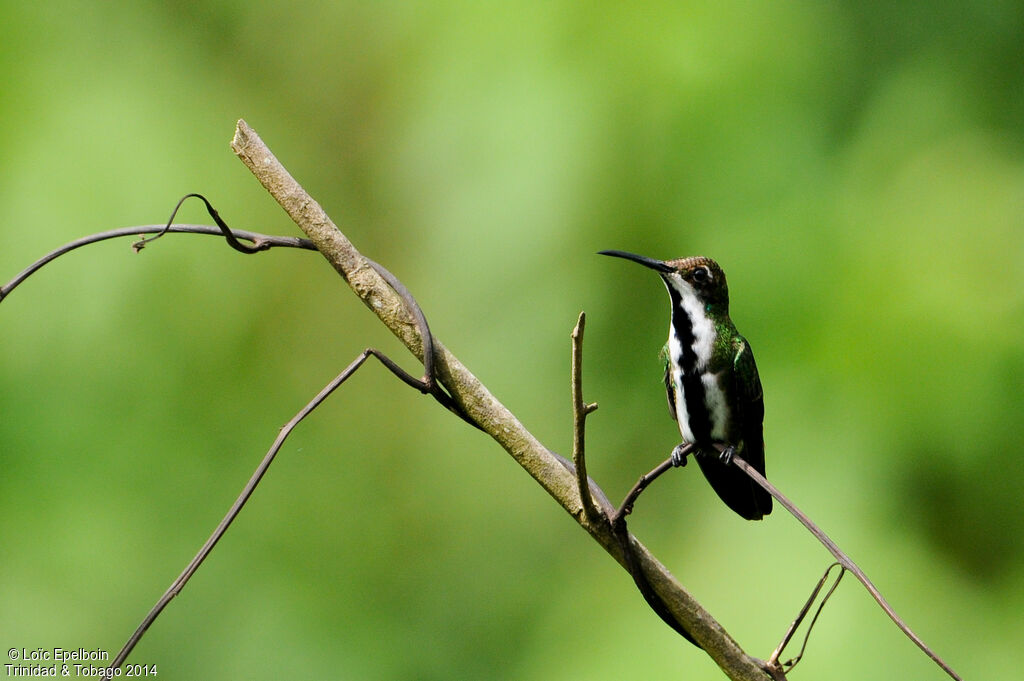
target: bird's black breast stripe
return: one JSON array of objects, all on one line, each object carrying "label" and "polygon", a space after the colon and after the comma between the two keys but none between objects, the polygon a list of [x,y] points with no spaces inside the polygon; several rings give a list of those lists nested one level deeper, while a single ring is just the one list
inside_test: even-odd
[{"label": "bird's black breast stripe", "polygon": [[672,304],[671,325],[680,343],[682,356],[670,358],[678,363],[682,370],[682,379],[683,397],[689,419],[689,427],[697,443],[711,443],[711,423],[706,401],[705,388],[697,368],[697,356],[693,346],[695,340],[692,321],[682,306],[681,294],[670,284],[668,288]]}]

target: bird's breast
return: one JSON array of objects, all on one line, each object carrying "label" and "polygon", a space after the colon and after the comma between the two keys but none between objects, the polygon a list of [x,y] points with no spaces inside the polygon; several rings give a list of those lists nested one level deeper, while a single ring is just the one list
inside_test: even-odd
[{"label": "bird's breast", "polygon": [[728,379],[724,370],[713,361],[718,332],[715,324],[696,295],[686,289],[677,289],[673,298],[673,311],[668,344],[677,420],[683,440],[687,442],[704,442],[725,441],[730,416],[723,382]]},{"label": "bird's breast", "polygon": [[723,384],[724,373],[700,372],[693,376],[686,376],[676,365],[672,372],[672,383],[675,395],[676,418],[683,442],[727,442],[730,413]]}]

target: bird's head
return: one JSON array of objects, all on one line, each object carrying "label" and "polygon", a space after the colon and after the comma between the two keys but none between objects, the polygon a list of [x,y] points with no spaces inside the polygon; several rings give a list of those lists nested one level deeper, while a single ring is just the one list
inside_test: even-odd
[{"label": "bird's head", "polygon": [[728,310],[728,288],[724,272],[718,264],[710,258],[698,256],[663,261],[627,252],[615,250],[605,250],[598,254],[627,259],[657,271],[667,286],[677,292],[682,299],[695,298],[707,308],[716,307]]}]

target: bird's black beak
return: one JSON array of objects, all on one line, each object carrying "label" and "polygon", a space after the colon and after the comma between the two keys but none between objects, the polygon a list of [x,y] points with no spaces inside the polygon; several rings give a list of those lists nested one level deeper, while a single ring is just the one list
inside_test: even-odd
[{"label": "bird's black beak", "polygon": [[617,250],[603,250],[598,254],[627,259],[662,273],[674,271],[672,267],[665,262],[644,256]]}]

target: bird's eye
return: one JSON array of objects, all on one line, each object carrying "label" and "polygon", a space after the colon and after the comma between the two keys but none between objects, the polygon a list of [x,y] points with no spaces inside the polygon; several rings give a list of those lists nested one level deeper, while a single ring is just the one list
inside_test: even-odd
[{"label": "bird's eye", "polygon": [[694,269],[692,276],[695,283],[700,284],[707,284],[711,279],[711,275],[707,267],[702,266]]}]

